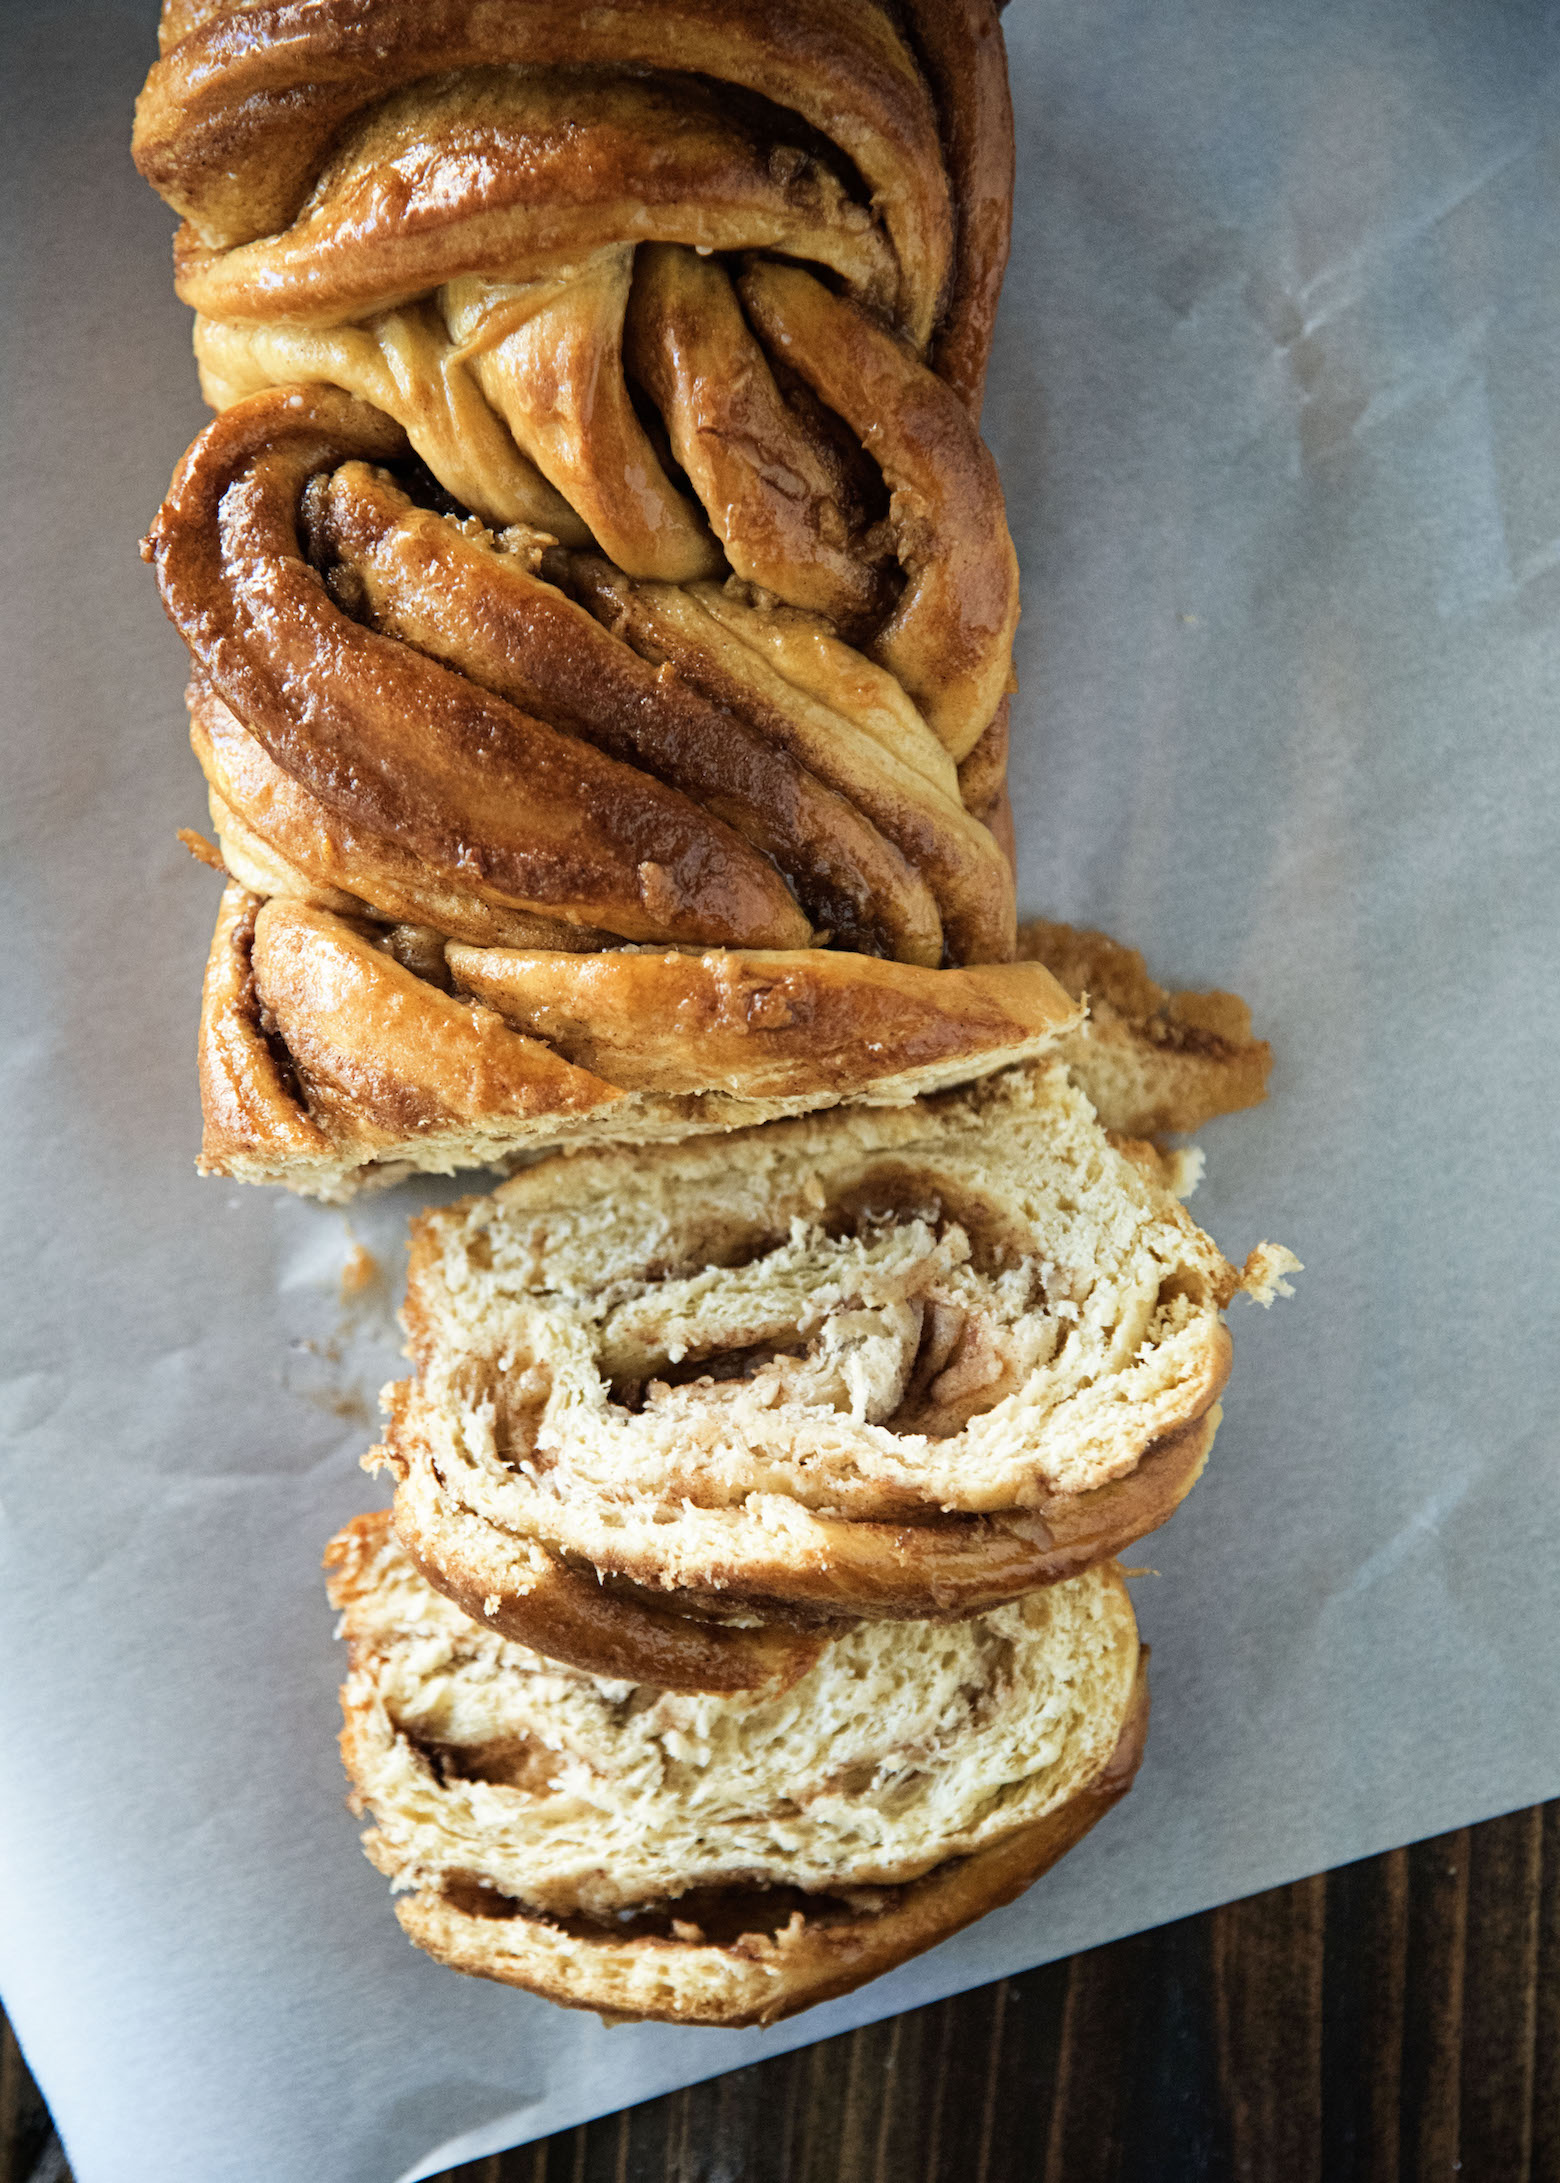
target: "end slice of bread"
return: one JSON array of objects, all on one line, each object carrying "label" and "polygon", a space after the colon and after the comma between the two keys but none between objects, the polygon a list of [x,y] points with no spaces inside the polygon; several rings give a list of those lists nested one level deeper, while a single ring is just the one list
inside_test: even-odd
[{"label": "end slice of bread", "polygon": [[785,1690],[697,1698],[573,1671],[474,1625],[421,1579],[380,1513],[349,1524],[327,1551],[331,1595],[351,1651],[341,1744],[357,1807],[373,1820],[364,1847],[397,1888],[401,1922],[416,1943],[453,1967],[617,2017],[727,2026],[769,2022],[856,1987],[1016,1895],[1079,1839],[1132,1783],[1147,1722],[1146,1680],[1132,1610],[1120,1573],[1109,1564],[988,1616],[958,1624],[862,1625],[832,1635],[807,1673]]}]

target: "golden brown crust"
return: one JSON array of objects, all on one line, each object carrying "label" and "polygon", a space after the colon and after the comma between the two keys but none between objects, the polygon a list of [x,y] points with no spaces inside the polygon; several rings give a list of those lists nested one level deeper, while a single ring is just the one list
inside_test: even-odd
[{"label": "golden brown crust", "polygon": [[[1011,696],[1006,694],[974,746],[958,766],[959,791],[966,808],[989,829],[997,831],[996,809],[1007,796],[1006,777],[1011,731]],[[1014,861],[1008,841],[998,841],[1010,869]],[[1012,836],[1011,810],[1008,806],[1007,833]]]},{"label": "golden brown crust", "polygon": [[[329,881],[383,913],[435,921],[485,919],[543,915],[639,941],[795,944],[808,927],[774,865],[837,945],[915,962],[1004,959],[1013,944],[1012,876],[986,828],[963,807],[952,775],[940,784],[912,735],[899,750],[814,634],[813,657],[834,677],[835,708],[796,680],[803,628],[670,586],[633,586],[607,563],[576,555],[566,575],[583,606],[484,535],[473,539],[346,454],[359,426],[382,453],[401,444],[361,403],[319,392],[258,395],[224,413],[187,456],[149,540],[170,613],[193,648],[196,742],[222,801],[295,863],[330,866]],[[936,597],[900,606],[887,635],[942,613],[958,551]],[[303,838],[289,854],[277,828]]]},{"label": "golden brown crust", "polygon": [[[1004,961],[1013,953],[1014,901],[1011,874],[982,823],[963,806],[956,773],[946,785],[920,768],[921,753],[889,749],[837,709],[791,683],[757,648],[777,617],[753,614],[713,588],[630,584],[600,561],[582,555],[571,564],[570,585],[598,616],[680,688],[685,685],[727,721],[749,722],[777,756],[810,773],[858,811],[880,838],[853,848],[857,890],[872,907],[857,906],[846,879],[835,880],[836,910],[797,889],[817,923],[832,931],[836,943],[920,963]],[[795,866],[780,852],[783,869]]]},{"label": "golden brown crust", "polygon": [[1001,284],[1009,255],[1015,159],[1013,120],[1004,44],[996,6],[989,0],[905,0],[905,12],[913,45],[936,98],[946,161],[952,186],[956,226],[953,280],[930,360],[934,368],[979,418]]},{"label": "golden brown crust", "polygon": [[489,1008],[445,994],[332,913],[273,898],[256,915],[252,948],[254,987],[276,1036],[285,1046],[311,1115],[339,1142],[346,1135],[388,1148],[430,1129],[513,1118],[519,1122],[592,1113],[622,1097],[618,1089],[570,1063],[540,1041],[518,1033]]},{"label": "golden brown crust", "polygon": [[278,896],[263,902],[232,882],[225,889],[205,979],[198,1047],[204,1125],[200,1169],[242,1180],[285,1180],[294,1190],[335,1200],[363,1184],[392,1181],[418,1167],[491,1162],[507,1142],[561,1133],[617,1103],[624,1095],[512,1029],[490,1010],[452,999],[401,965],[340,917]]},{"label": "golden brown crust", "polygon": [[224,889],[203,986],[198,1053],[199,1078],[204,1121],[201,1167],[204,1172],[225,1172],[230,1162],[245,1160],[255,1145],[263,1143],[275,1159],[306,1172],[330,1157],[331,1144],[292,1092],[286,1071],[263,1032],[253,981],[252,950],[259,901],[231,882]]},{"label": "golden brown crust", "polygon": [[387,922],[418,924],[480,946],[542,947],[585,952],[614,945],[614,936],[602,929],[497,905],[383,837],[361,832],[278,766],[210,687],[196,680],[187,690],[192,746],[208,782],[213,820],[228,869],[254,894],[291,896],[346,916],[375,916]]},{"label": "golden brown crust", "polygon": [[1032,983],[1033,966],[999,965],[941,972],[825,951],[727,952],[698,955],[615,951],[577,960],[533,952],[450,946],[446,955],[456,984],[574,1060],[627,1089],[679,1094],[712,1088],[745,1098],[850,1094],[877,1079],[918,1079],[924,1071],[983,1071],[1065,1035],[1079,1020],[1053,982]]},{"label": "golden brown crust", "polygon": [[865,496],[834,435],[786,401],[762,346],[749,330],[725,266],[684,249],[650,243],[637,251],[626,333],[629,367],[659,408],[673,453],[690,479],[737,576],[803,608],[821,613],[845,633],[871,629],[892,604],[884,549],[867,538]]},{"label": "golden brown crust", "polygon": [[[1006,248],[1012,148],[1001,41],[989,0],[754,0],[616,0],[586,13],[555,0],[170,0],[136,123],[137,160],[186,220],[175,250],[210,399],[228,406],[183,462],[146,546],[193,661],[192,724],[225,859],[250,889],[366,925],[356,936],[275,920],[258,1011],[287,1095],[325,1139],[304,1168],[288,1153],[285,1101],[207,1149],[230,1170],[340,1195],[355,1175],[490,1159],[530,1143],[549,1114],[569,1136],[611,1105],[631,1135],[751,1124],[783,1101],[905,1095],[963,1065],[999,1066],[1005,994],[861,987],[915,1059],[845,1058],[840,978],[787,969],[783,1006],[829,1017],[812,1063],[807,1025],[732,1047],[715,1076],[652,1022],[647,1057],[612,1033],[633,1098],[607,1101],[483,1023],[437,965],[437,940],[584,956],[619,944],[792,953],[810,944],[930,969],[1010,958],[1015,911],[1000,792],[1017,575],[993,465],[972,423]],[[549,1010],[581,1025],[600,976],[553,963]],[[421,993],[369,959],[390,947],[435,990]],[[764,1053],[785,1090],[736,1090]],[[310,982],[325,948],[339,984]],[[404,946],[372,923],[418,927]]]},{"label": "golden brown crust", "polygon": [[663,672],[670,640],[641,657],[637,619],[654,599],[685,600],[677,587],[632,587],[608,563],[587,555],[571,564],[567,579],[584,606],[507,554],[468,536],[356,465],[332,479],[316,534],[363,583],[363,607],[378,630],[406,642],[545,722],[690,796],[783,870],[816,925],[833,932],[837,943],[934,964],[943,956],[943,932],[928,883],[942,880],[955,911],[965,911],[952,938],[959,956],[996,957],[1010,948],[1012,912],[999,867],[957,801],[937,794],[868,741],[853,763],[830,763],[851,729],[837,718],[801,748],[800,692],[765,713],[754,693],[730,676],[715,689],[680,655],[674,676]]},{"label": "golden brown crust", "polygon": [[300,547],[297,510],[307,480],[356,456],[382,459],[403,449],[401,433],[364,405],[325,390],[256,396],[217,417],[183,459],[147,540],[167,608],[204,676],[277,764],[348,824],[407,849],[443,875],[461,875],[483,899],[603,926],[630,939],[792,944],[807,937],[805,921],[770,867],[723,826],[673,791],[553,730],[417,653],[362,627],[338,609]]},{"label": "golden brown crust", "polygon": [[452,955],[459,992],[446,992],[396,959],[386,929],[278,894],[265,902],[230,884],[214,936],[201,1019],[200,1064],[206,1127],[201,1168],[332,1197],[419,1166],[443,1173],[586,1137],[633,1140],[729,1129],[806,1107],[864,1098],[894,1100],[1043,1051],[1075,1021],[1074,1008],[1038,965],[937,972],[817,951],[769,956],[730,951],[698,956],[617,953],[590,956],[459,948]]},{"label": "golden brown crust", "polygon": [[[929,338],[942,300],[951,252],[951,222],[934,110],[918,71],[883,13],[868,0],[753,0],[737,11],[724,0],[621,0],[582,13],[570,0],[537,0],[523,9],[459,0],[295,0],[289,5],[182,8],[165,20],[165,49],[138,101],[134,153],[143,174],[193,225],[208,246],[227,247],[284,230],[298,212],[342,126],[373,101],[452,71],[518,64],[680,72],[732,85],[794,111],[847,154],[881,211],[900,269],[897,312],[918,344]],[[414,269],[402,264],[402,292],[449,277],[418,258]],[[401,221],[384,239],[390,273]],[[412,255],[419,239],[414,229],[401,246]]]},{"label": "golden brown crust", "polygon": [[730,1892],[698,1914],[735,1929],[730,1939],[680,1938],[671,1933],[611,1935],[582,1921],[540,1919],[487,1890],[421,1890],[397,1903],[397,1916],[415,1943],[454,1969],[525,1988],[565,2006],[598,2010],[612,2018],[733,2027],[774,2022],[852,1990],[939,1942],[1019,1895],[1073,1847],[1130,1788],[1141,1759],[1150,1711],[1145,1653],[1129,1711],[1107,1768],[1058,1809],[988,1849],[936,1868],[921,1879],[883,1893],[879,1907],[854,1911],[844,1903],[795,1904],[779,1930],[763,1894]]},{"label": "golden brown crust", "polygon": [[797,267],[759,261],[740,282],[743,302],[768,342],[869,447],[892,494],[890,520],[907,583],[899,603],[872,643],[872,654],[895,674],[957,761],[970,753],[1006,695],[1018,609],[1018,577],[995,464],[956,393],[860,310]]},{"label": "golden brown crust", "polygon": [[1170,992],[1149,978],[1142,955],[1099,932],[1036,919],[1019,928],[1019,957],[1044,964],[1075,999],[1088,1002],[1088,1019],[1066,1042],[1064,1052],[1073,1076],[1090,1097],[1104,1127],[1125,1136],[1143,1138],[1195,1130],[1214,1117],[1253,1106],[1265,1099],[1272,1058],[1270,1045],[1251,1036],[1250,1008],[1233,993]]}]

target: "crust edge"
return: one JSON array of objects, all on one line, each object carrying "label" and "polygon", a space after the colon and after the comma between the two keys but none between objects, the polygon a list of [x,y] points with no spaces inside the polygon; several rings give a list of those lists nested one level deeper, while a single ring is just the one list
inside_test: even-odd
[{"label": "crust edge", "polygon": [[589,1937],[524,1912],[492,1919],[462,1909],[440,1891],[424,1889],[397,1903],[397,1917],[414,1943],[452,1969],[522,1988],[566,2007],[594,2010],[611,2019],[731,2028],[767,2025],[850,1991],[926,1950],[1019,1895],[1070,1850],[1131,1787],[1141,1759],[1150,1709],[1144,1648],[1117,1744],[1101,1773],[1044,1819],[969,1857],[947,1863],[897,1891],[893,1907],[824,1923],[798,1914],[779,1936],[749,1935],[727,1945],[652,1937]]}]

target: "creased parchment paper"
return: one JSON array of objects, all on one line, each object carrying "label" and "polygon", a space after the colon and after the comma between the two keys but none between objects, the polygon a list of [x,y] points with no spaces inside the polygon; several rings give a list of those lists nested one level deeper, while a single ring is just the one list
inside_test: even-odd
[{"label": "creased parchment paper", "polygon": [[[1233,1257],[1270,1235],[1307,1261],[1292,1304],[1235,1311],[1236,1371],[1214,1464],[1135,1589],[1154,1654],[1154,1730],[1135,1795],[1026,1900],[868,1990],[768,2034],[619,2029],[441,1971],[406,1944],[345,1812],[333,1740],[339,1659],[316,1568],[331,1529],[382,1493],[355,1469],[393,1353],[407,1192],[344,1215],[194,1177],[196,989],[217,891],[172,838],[205,815],[179,706],[183,660],[134,545],[201,414],[166,252],[170,220],[129,167],[130,100],[154,48],[154,1],[8,8],[4,295],[6,840],[5,1461],[0,1548],[0,1983],[83,2183],[393,2183],[1116,1935],[1559,1790],[1556,1464],[1557,698],[1560,694],[1560,25],[1553,8],[1479,0],[1017,0],[1008,15],[1021,138],[1016,246],[987,416],[1024,565],[1016,782],[1025,904],[1134,939],[1165,981],[1241,990],[1280,1056],[1269,1106],[1210,1129],[1199,1214]],[[338,1280],[357,1238],[386,1275],[344,1302]]]}]

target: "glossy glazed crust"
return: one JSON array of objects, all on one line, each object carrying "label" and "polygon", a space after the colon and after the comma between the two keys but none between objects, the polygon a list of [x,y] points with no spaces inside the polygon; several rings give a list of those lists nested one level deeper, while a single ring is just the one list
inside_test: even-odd
[{"label": "glossy glazed crust", "polygon": [[[145,172],[170,199],[195,215],[214,193],[226,197],[226,235],[265,234],[284,224],[309,168],[354,100],[346,11],[312,30],[312,49],[291,71],[308,89],[264,53],[264,43],[299,37],[291,12],[164,0],[161,29],[162,56],[137,112],[137,157]],[[934,367],[977,414],[1009,240],[1013,170],[1012,116],[998,14],[990,0],[908,0],[902,16],[911,47],[930,88],[952,199],[952,262],[931,354]],[[800,10],[748,10],[755,19],[751,52],[719,51],[713,72],[773,96],[779,83],[808,84],[803,109],[826,128],[842,110],[858,109],[857,163],[863,129],[884,139],[876,159],[925,167],[929,148],[925,120],[874,30],[836,15],[834,54],[819,22],[797,21]],[[460,49],[420,47],[405,8],[383,7],[374,28],[396,41],[377,61],[381,89],[469,60],[549,58],[544,27],[502,25],[470,6],[444,10],[431,35],[455,33]],[[688,10],[643,25],[661,67],[669,53],[682,53]],[[602,55],[635,57],[621,40],[626,8],[601,38]],[[585,60],[577,21],[570,25],[567,58]],[[935,205],[921,209],[922,229],[941,229]],[[860,112],[864,57],[868,79],[865,112]],[[709,64],[707,48],[686,65]]]},{"label": "glossy glazed crust", "polygon": [[805,1108],[864,1098],[891,1102],[1040,1053],[1077,1022],[1077,1010],[1039,965],[932,971],[824,951],[565,957],[542,951],[456,949],[448,960],[461,990],[447,993],[385,952],[382,929],[278,894],[263,903],[232,883],[225,892],[208,969],[198,1053],[205,1116],[202,1169],[333,1197],[410,1167],[447,1172],[582,1138],[642,1140],[728,1129]]},{"label": "glossy glazed crust", "polygon": [[329,388],[260,396],[218,416],[184,457],[145,542],[169,612],[199,670],[276,765],[368,846],[383,840],[496,907],[551,913],[637,941],[804,945],[810,928],[774,868],[716,817],[655,779],[555,729],[418,651],[357,622],[335,604],[300,539],[300,501],[310,480],[354,459],[382,461],[404,451],[404,436],[380,413]]},{"label": "glossy glazed crust", "polygon": [[933,367],[979,417],[1000,291],[1010,247],[1015,156],[1011,95],[997,7],[989,0],[906,0],[905,13],[916,53],[935,95],[946,163],[953,187],[956,232],[953,278],[931,356]]},{"label": "glossy glazed crust", "polygon": [[[1037,1052],[1037,990],[1012,981],[895,985],[864,961],[929,970],[1010,959],[1015,910],[1001,791],[1018,579],[995,470],[974,423],[1008,241],[1013,146],[1001,36],[991,1],[621,0],[585,12],[548,0],[170,0],[135,128],[141,169],[187,219],[175,251],[208,397],[222,411],[181,463],[144,548],[192,657],[191,722],[228,871],[269,904],[225,917],[201,1033],[207,1169],[337,1197],[417,1168],[449,1171],[595,1135],[647,1140],[742,1125],[842,1099],[900,1099]],[[724,972],[639,971],[621,953],[643,947],[731,950]],[[549,953],[525,965],[470,953],[506,947]],[[440,940],[468,952],[430,970]]]},{"label": "glossy glazed crust", "polygon": [[[397,1916],[415,1943],[454,1969],[529,1989],[565,2006],[593,2009],[611,2018],[731,2027],[771,2023],[851,1990],[937,1943],[1020,1894],[1074,1846],[1130,1788],[1141,1758],[1149,1711],[1146,1654],[1113,1755],[1095,1780],[1043,1820],[968,1858],[936,1868],[922,1879],[883,1893],[883,1906],[853,1913],[843,1904],[795,1914],[775,1933],[758,1930],[725,1943],[657,1936],[608,1937],[580,1921],[558,1922],[525,1914],[480,1915],[481,1893],[472,1889],[463,1901],[430,1889],[398,1902]],[[740,1925],[743,1899],[727,1897],[727,1916]],[[508,1910],[502,1898],[489,1897],[492,1909]]]},{"label": "glossy glazed crust", "polygon": [[457,986],[499,1012],[508,1023],[551,1041],[572,1060],[632,1090],[682,1095],[706,1088],[749,1099],[856,1095],[876,1081],[897,1092],[989,1072],[1026,1052],[1038,1052],[1075,1029],[1081,1017],[1048,976],[1042,986],[1029,966],[998,965],[932,971],[829,951],[739,951],[702,955],[616,952],[578,959],[511,950],[452,947],[445,952]]},{"label": "glossy glazed crust", "polygon": [[205,1171],[231,1172],[232,1163],[248,1161],[261,1145],[275,1164],[307,1175],[333,1163],[333,1147],[296,1098],[285,1069],[264,1032],[253,980],[252,951],[259,899],[230,883],[224,890],[203,983],[198,1052],[200,1086],[204,1124],[202,1161]]},{"label": "glossy glazed crust", "polygon": [[[452,71],[517,64],[677,71],[712,79],[793,110],[844,152],[881,202],[899,264],[898,314],[918,343],[929,338],[943,301],[954,240],[935,112],[925,84],[884,14],[868,0],[697,0],[621,0],[583,12],[569,0],[538,0],[525,8],[468,0],[286,0],[282,5],[171,5],[163,10],[163,53],[138,100],[134,150],[141,172],[190,222],[185,260],[278,233],[294,219],[343,125],[372,102]],[[404,230],[385,236],[386,284],[426,288],[447,273],[428,264]]]},{"label": "glossy glazed crust", "polygon": [[[786,946],[828,933],[837,945],[919,963],[1007,959],[1013,946],[1012,878],[985,825],[964,806],[956,767],[984,737],[1004,701],[1018,584],[993,464],[952,393],[883,333],[796,269],[755,267],[743,287],[799,373],[871,432],[894,503],[917,511],[900,544],[905,588],[867,647],[883,690],[867,690],[868,661],[814,616],[744,604],[716,586],[636,583],[596,555],[554,556],[547,576],[488,532],[419,508],[375,463],[407,454],[403,434],[378,410],[329,386],[259,392],[225,410],[186,454],[144,547],[195,666],[191,724],[212,785],[253,829],[332,834],[340,884],[388,914],[427,873],[429,922],[455,897],[604,929],[625,941]],[[905,712],[888,734],[877,719],[889,695]]]},{"label": "glossy glazed crust", "polygon": [[891,493],[916,513],[899,546],[907,585],[892,615],[872,641],[871,653],[899,679],[956,761],[969,756],[1010,687],[1011,644],[1018,617],[1018,574],[994,461],[952,390],[860,312],[798,267],[760,263],[740,282],[744,303],[767,339],[872,449]]}]

